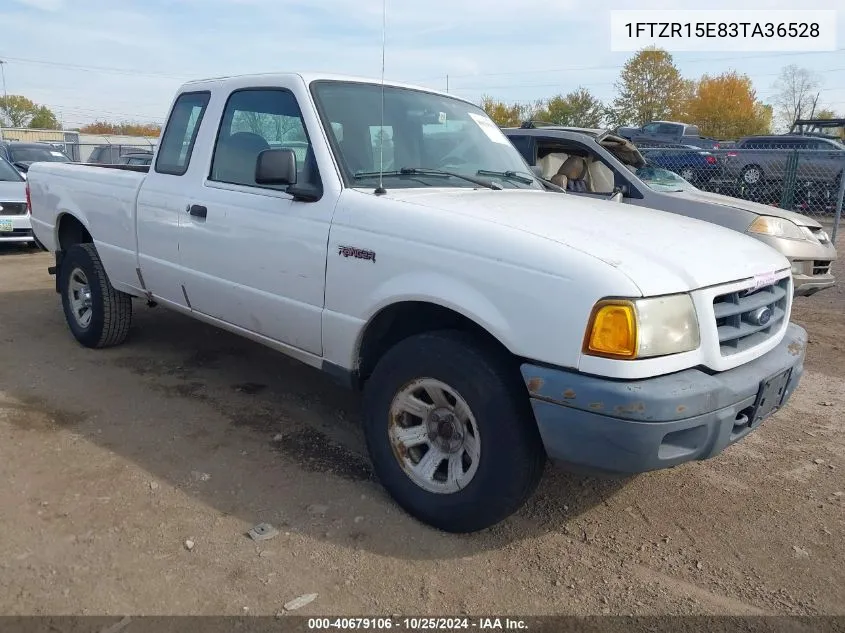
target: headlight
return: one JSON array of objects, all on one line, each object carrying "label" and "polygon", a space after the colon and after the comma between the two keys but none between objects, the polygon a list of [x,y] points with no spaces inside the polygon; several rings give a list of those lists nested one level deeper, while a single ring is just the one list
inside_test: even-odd
[{"label": "headlight", "polygon": [[748,232],[774,236],[789,239],[802,240],[806,239],[804,234],[796,224],[788,220],[771,216],[758,216],[748,228]]},{"label": "headlight", "polygon": [[700,343],[699,327],[695,310],[691,297],[687,293],[662,297],[630,300],[605,300],[598,303],[593,310],[585,338],[584,354],[620,359],[631,359],[652,357],[680,353],[696,349]]},{"label": "headlight", "polygon": [[829,242],[830,238],[825,231],[821,229],[814,233],[810,227],[804,226],[799,227],[805,239],[814,243],[824,244]]}]

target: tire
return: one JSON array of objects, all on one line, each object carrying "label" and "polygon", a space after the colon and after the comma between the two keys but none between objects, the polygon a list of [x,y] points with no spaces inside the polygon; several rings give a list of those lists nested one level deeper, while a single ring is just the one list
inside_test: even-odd
[{"label": "tire", "polygon": [[89,348],[104,348],[120,344],[127,338],[132,319],[131,295],[115,290],[111,285],[94,244],[76,244],[67,250],[61,264],[59,285],[63,308],[68,326],[78,342]]},{"label": "tire", "polygon": [[751,186],[755,186],[762,185],[764,181],[764,172],[760,166],[754,164],[743,167],[740,177],[741,181],[746,185]]},{"label": "tire", "polygon": [[[546,455],[519,372],[498,352],[464,332],[442,331],[417,335],[399,342],[381,358],[364,388],[365,437],[374,469],[383,486],[403,509],[424,523],[448,532],[467,533],[491,527],[518,510],[533,493],[542,475]],[[423,404],[426,420],[401,412],[401,403]],[[412,467],[428,464],[430,476],[412,475]],[[434,403],[445,398],[448,406],[438,409]],[[425,395],[440,389],[438,400]],[[436,457],[426,462],[427,455],[436,448]],[[400,432],[417,437],[396,438]],[[452,468],[455,459],[461,464]]]},{"label": "tire", "polygon": [[686,180],[692,184],[695,184],[696,179],[696,174],[694,170],[689,168],[685,168],[680,171],[679,175]]}]

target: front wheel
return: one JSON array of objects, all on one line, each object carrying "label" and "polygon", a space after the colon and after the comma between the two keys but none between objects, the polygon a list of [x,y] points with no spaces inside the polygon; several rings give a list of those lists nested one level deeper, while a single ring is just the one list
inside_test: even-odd
[{"label": "front wheel", "polygon": [[93,244],[78,244],[70,247],[66,252],[61,264],[59,286],[66,320],[73,335],[84,347],[101,348],[120,344],[126,339],[131,325],[132,315],[131,296],[116,290],[110,284],[105,269]]},{"label": "front wheel", "polygon": [[448,532],[467,533],[490,527],[518,510],[535,490],[543,471],[545,452],[518,372],[496,352],[463,332],[433,332],[410,337],[397,344],[383,356],[364,388],[365,435],[374,468],[382,484],[401,507],[421,521]]}]

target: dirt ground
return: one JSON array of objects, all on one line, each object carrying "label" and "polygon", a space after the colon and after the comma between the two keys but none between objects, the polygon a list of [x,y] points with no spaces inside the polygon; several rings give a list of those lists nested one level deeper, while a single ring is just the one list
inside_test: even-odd
[{"label": "dirt ground", "polygon": [[[796,302],[793,318],[810,331],[806,375],[790,404],[749,437],[712,460],[620,481],[572,476],[550,465],[537,494],[519,514],[490,531],[468,536],[445,535],[420,524],[400,511],[372,479],[360,433],[358,399],[316,372],[264,348],[164,310],[137,306],[130,340],[121,347],[99,351],[84,350],[70,338],[48,271],[49,255],[15,247],[0,247],[0,481],[0,614],[274,614],[298,595],[317,593],[317,598],[296,613],[360,615],[397,614],[845,614],[845,388],[845,285]],[[245,533],[259,522],[270,522],[281,531],[274,539],[255,543]]]}]

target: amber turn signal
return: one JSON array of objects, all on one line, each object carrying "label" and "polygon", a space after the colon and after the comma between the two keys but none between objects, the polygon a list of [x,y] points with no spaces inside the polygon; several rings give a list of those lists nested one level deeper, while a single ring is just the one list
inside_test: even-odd
[{"label": "amber turn signal", "polygon": [[590,321],[585,342],[585,352],[591,355],[631,359],[636,357],[638,345],[637,336],[637,321],[635,307],[632,302],[611,300],[600,302],[594,309]]}]

